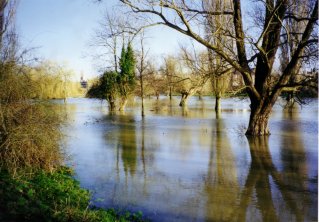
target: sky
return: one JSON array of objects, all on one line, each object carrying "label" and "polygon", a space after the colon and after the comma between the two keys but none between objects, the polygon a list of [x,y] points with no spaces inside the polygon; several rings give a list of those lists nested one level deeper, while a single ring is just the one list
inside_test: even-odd
[{"label": "sky", "polygon": [[[82,72],[85,79],[90,79],[99,75],[99,69],[91,56],[94,50],[88,45],[91,39],[106,10],[112,10],[112,6],[116,5],[116,0],[106,0],[102,3],[97,3],[93,0],[21,0],[18,6],[16,22],[17,30],[20,35],[20,40],[23,47],[30,48],[35,48],[34,54],[39,58],[65,64],[75,72],[73,79],[80,79]],[[166,27],[151,28],[148,32],[149,37],[147,41],[147,46],[153,57],[158,58],[165,54],[174,53],[178,47],[178,43],[187,39],[180,34]]]}]

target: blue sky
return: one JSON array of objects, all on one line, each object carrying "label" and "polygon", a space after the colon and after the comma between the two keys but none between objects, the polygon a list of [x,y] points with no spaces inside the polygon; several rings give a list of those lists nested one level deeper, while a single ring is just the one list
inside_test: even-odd
[{"label": "blue sky", "polygon": [[17,19],[16,23],[22,45],[27,48],[38,47],[34,53],[41,58],[67,63],[67,65],[77,73],[83,72],[87,75],[95,75],[94,67],[91,66],[90,58],[84,57],[88,42],[92,32],[93,27],[101,16],[101,12],[100,5],[93,4],[87,0],[24,0],[19,3],[17,14]]},{"label": "blue sky", "polygon": [[[108,0],[101,4],[94,3],[94,0],[22,0],[19,4],[17,12],[17,28],[23,46],[28,48],[37,47],[35,53],[39,58],[65,63],[76,72],[74,78],[79,79],[82,71],[85,78],[91,78],[98,75],[98,68],[94,66],[94,61],[92,61],[92,57],[88,55],[91,49],[88,45],[94,31],[98,27],[98,23],[102,18],[106,8],[111,9],[117,0]],[[186,38],[165,27],[150,29],[148,32],[151,37],[148,41],[151,54],[156,58],[165,53],[173,53],[177,49],[179,41]]]}]

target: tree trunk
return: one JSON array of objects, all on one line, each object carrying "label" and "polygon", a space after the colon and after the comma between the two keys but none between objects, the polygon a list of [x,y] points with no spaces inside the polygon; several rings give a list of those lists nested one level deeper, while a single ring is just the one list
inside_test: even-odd
[{"label": "tree trunk", "polygon": [[216,112],[220,112],[221,108],[221,93],[218,93],[216,96],[215,106],[215,110]]},{"label": "tree trunk", "polygon": [[114,110],[115,112],[116,105],[115,104],[115,100],[112,96],[108,96],[107,100],[108,102],[109,107],[109,111],[113,112]]},{"label": "tree trunk", "polygon": [[181,102],[180,100],[179,106],[184,107],[187,105],[187,101],[189,97],[189,94],[185,93],[182,93]]},{"label": "tree trunk", "polygon": [[269,132],[268,123],[270,114],[272,107],[272,105],[268,104],[270,105],[263,105],[265,106],[261,109],[256,109],[252,108],[251,111],[248,128],[246,132],[246,135],[258,136],[265,135],[270,135],[270,130]]},{"label": "tree trunk", "polygon": [[122,98],[120,104],[119,111],[124,111],[125,108],[127,103],[127,99],[126,98]]},{"label": "tree trunk", "polygon": [[109,111],[113,112],[115,109],[115,102],[113,101],[109,101]]},{"label": "tree trunk", "polygon": [[289,109],[287,110],[291,112],[293,107],[294,107],[295,102],[294,93],[295,92],[288,92],[286,99],[287,102],[285,106],[285,109]]},{"label": "tree trunk", "polygon": [[142,103],[141,106],[142,111],[141,116],[144,117],[145,116],[144,109],[144,97],[142,94],[141,103]]},{"label": "tree trunk", "polygon": [[169,99],[172,100],[172,87],[169,87]]}]

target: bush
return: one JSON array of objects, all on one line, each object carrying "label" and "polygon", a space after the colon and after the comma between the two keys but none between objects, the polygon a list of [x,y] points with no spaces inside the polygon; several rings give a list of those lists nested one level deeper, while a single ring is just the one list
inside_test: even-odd
[{"label": "bush", "polygon": [[22,169],[24,170],[28,169],[33,170],[42,169],[51,171],[61,163],[62,159],[62,155],[59,144],[61,140],[60,126],[63,120],[54,111],[53,106],[47,103],[36,101],[31,99],[32,95],[35,91],[34,83],[25,75],[19,73],[14,65],[0,64],[0,167],[7,170],[13,174]]}]

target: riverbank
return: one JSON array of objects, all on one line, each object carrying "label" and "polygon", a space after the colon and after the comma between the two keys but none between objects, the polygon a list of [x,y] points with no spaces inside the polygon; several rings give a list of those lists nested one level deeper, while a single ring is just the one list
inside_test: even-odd
[{"label": "riverbank", "polygon": [[90,194],[87,190],[80,188],[79,183],[72,177],[73,173],[71,169],[66,167],[61,167],[54,172],[49,173],[44,171],[38,171],[30,175],[21,175],[18,177],[14,177],[3,169],[0,174],[0,194],[1,198],[0,205],[0,221],[80,221],[84,222],[103,221],[142,221],[141,214],[120,213],[113,209],[105,210],[90,207]]}]

